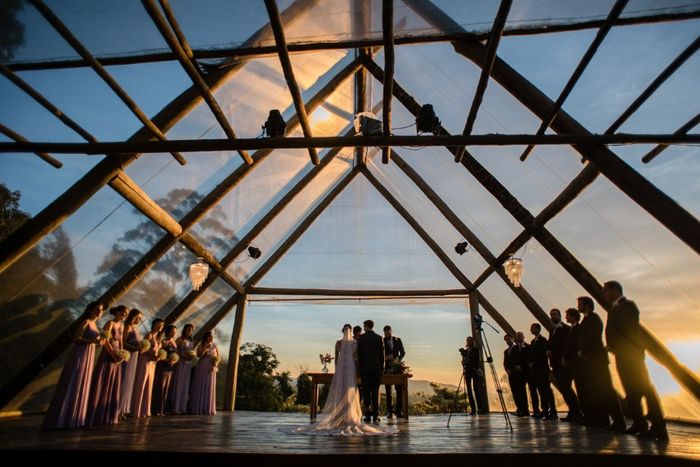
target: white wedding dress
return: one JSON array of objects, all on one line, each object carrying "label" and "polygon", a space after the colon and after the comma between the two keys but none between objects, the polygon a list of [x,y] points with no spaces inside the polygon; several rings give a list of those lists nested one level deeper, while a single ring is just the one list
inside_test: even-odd
[{"label": "white wedding dress", "polygon": [[314,435],[341,436],[366,436],[394,434],[398,432],[398,428],[391,426],[380,426],[363,423],[361,407],[358,389],[356,383],[356,367],[355,363],[356,345],[351,329],[346,329],[340,344],[340,348],[335,369],[336,371],[332,379],[327,400],[316,423],[294,429],[294,433]]}]

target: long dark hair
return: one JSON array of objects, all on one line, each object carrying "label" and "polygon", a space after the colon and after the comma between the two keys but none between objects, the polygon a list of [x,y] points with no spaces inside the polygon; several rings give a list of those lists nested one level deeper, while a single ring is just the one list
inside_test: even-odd
[{"label": "long dark hair", "polygon": [[81,315],[79,319],[79,321],[86,320],[91,318],[90,315],[93,309],[94,309],[100,306],[105,306],[99,301],[95,301],[90,303],[86,306],[86,307],[84,311]]}]

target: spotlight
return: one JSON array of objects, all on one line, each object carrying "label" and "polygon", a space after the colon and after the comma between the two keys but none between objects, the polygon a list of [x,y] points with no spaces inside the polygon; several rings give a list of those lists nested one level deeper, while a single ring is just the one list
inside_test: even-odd
[{"label": "spotlight", "polygon": [[256,247],[251,245],[247,249],[249,256],[254,259],[258,259],[261,255],[261,250]]},{"label": "spotlight", "polygon": [[262,128],[268,137],[283,137],[285,134],[287,124],[283,118],[279,110],[274,109],[269,112],[268,118]]},{"label": "spotlight", "polygon": [[371,112],[361,112],[356,115],[354,122],[356,133],[366,136],[380,136],[383,134],[382,127],[382,121],[375,118],[375,114]]},{"label": "spotlight", "polygon": [[437,117],[431,104],[424,104],[421,108],[420,112],[416,118],[416,129],[417,133],[423,133],[427,132],[431,133],[435,133],[435,131],[441,124],[440,120]]},{"label": "spotlight", "polygon": [[462,255],[469,250],[469,246],[468,242],[464,241],[457,244],[454,249],[457,254]]}]

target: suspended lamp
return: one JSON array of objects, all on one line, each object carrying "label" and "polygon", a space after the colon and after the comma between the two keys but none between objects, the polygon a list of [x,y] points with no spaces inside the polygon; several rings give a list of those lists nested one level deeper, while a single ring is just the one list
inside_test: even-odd
[{"label": "suspended lamp", "polygon": [[523,262],[521,258],[516,258],[510,257],[504,264],[504,268],[507,276],[511,282],[515,287],[519,287],[521,283],[524,270],[524,266]]},{"label": "suspended lamp", "polygon": [[203,258],[199,257],[196,262],[190,265],[189,274],[192,284],[194,290],[197,291],[201,286],[207,277],[209,269],[209,265],[203,262]]}]

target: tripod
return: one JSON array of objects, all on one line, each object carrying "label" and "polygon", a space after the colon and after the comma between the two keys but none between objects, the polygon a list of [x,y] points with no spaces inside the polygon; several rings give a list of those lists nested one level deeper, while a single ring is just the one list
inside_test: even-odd
[{"label": "tripod", "polygon": [[[497,333],[500,332],[490,324],[484,321],[480,315],[476,314],[473,318],[475,323],[475,328],[484,344],[483,347],[485,356],[491,372],[494,384],[506,423],[511,432],[513,429],[512,424],[505,403],[503,396],[503,392],[495,367],[493,363],[493,359],[486,335],[482,327],[482,323],[486,324],[490,327]],[[467,382],[465,376],[464,365],[463,370],[450,414],[448,418],[447,427],[449,426],[452,414],[455,410],[459,394],[460,387],[464,379],[465,385],[465,393]]]}]

